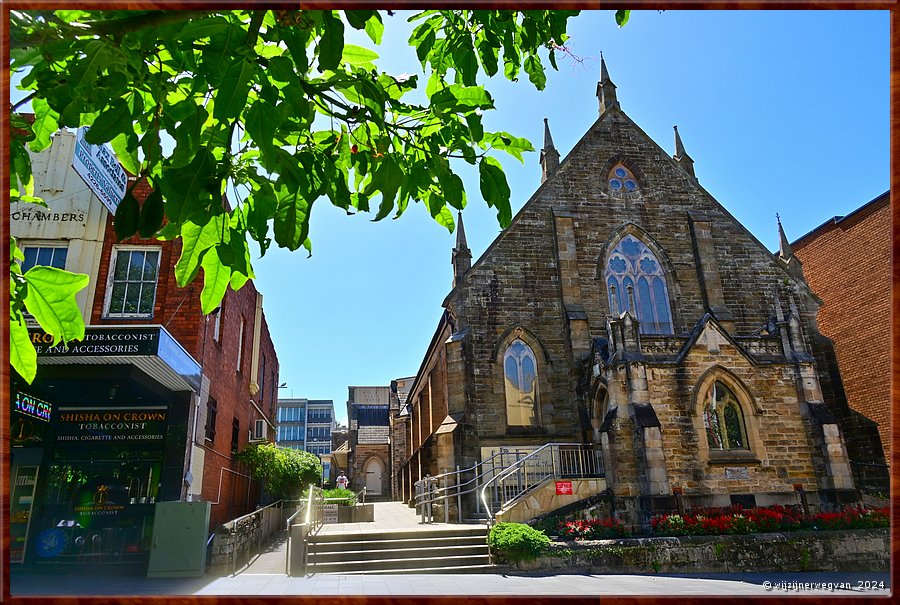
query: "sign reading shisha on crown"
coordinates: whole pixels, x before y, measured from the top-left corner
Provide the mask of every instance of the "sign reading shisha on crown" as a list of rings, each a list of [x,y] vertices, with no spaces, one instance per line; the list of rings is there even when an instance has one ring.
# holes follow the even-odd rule
[[[92,442],[124,443],[138,441],[162,444],[165,438],[167,413],[167,406],[127,406],[94,408],[61,406],[57,418],[57,442],[81,443]]]

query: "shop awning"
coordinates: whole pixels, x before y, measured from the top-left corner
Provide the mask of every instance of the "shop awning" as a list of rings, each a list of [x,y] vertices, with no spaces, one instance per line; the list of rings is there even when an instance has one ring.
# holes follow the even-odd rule
[[[40,329],[31,329],[30,333],[38,355],[38,365],[65,365],[72,364],[95,365],[133,365],[170,390],[199,392],[201,367],[193,358],[164,327],[157,325],[142,326],[91,326],[86,328],[85,339],[69,343],[67,347],[62,345],[52,346],[52,338]]]

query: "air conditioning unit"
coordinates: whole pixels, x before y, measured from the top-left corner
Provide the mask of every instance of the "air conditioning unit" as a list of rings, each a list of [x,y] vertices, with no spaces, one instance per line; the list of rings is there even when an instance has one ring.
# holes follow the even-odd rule
[[[254,421],[254,425],[252,434],[251,438],[255,441],[263,441],[267,439],[267,429],[265,420],[258,419]]]

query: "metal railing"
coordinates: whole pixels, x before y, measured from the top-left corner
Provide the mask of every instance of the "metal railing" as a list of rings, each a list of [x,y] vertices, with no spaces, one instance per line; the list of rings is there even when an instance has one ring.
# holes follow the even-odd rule
[[[487,512],[489,524],[493,522],[496,510],[498,514],[541,486],[550,479],[572,479],[604,477],[602,453],[596,446],[574,443],[548,443],[502,470],[483,485],[481,492],[481,500]]]
[[[286,520],[286,527],[288,534],[286,553],[286,575],[304,575],[307,567],[309,537],[315,535],[322,526],[324,519],[324,502],[323,491],[320,487],[310,486],[307,497],[295,513]],[[300,523],[294,522],[299,518]]]
[[[414,498],[416,508],[420,515],[422,524],[434,522],[433,512],[435,504],[443,504],[444,523],[449,523],[449,502],[456,500],[458,513],[461,520],[462,503],[463,497],[473,494],[475,501],[475,515],[481,515],[481,505],[478,495],[478,488],[488,481],[504,467],[525,456],[527,452],[516,450],[512,451],[501,451],[470,467],[461,470],[458,465],[456,470],[433,476],[428,475],[414,484]]]

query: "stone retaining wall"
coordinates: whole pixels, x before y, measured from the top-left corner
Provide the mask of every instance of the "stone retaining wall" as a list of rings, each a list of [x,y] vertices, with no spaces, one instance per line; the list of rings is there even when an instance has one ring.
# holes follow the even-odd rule
[[[218,526],[215,531],[209,565],[209,573],[227,574],[231,573],[233,564],[240,566],[249,558],[250,550],[252,545],[259,545],[262,531],[260,516],[255,515],[242,520],[232,531],[223,525]]]
[[[888,528],[839,531],[805,531],[733,536],[697,536],[641,538],[552,543],[547,552],[535,561],[517,564],[506,562],[511,571],[588,571],[596,573],[782,572],[821,571],[888,572],[890,564],[890,536]]]

